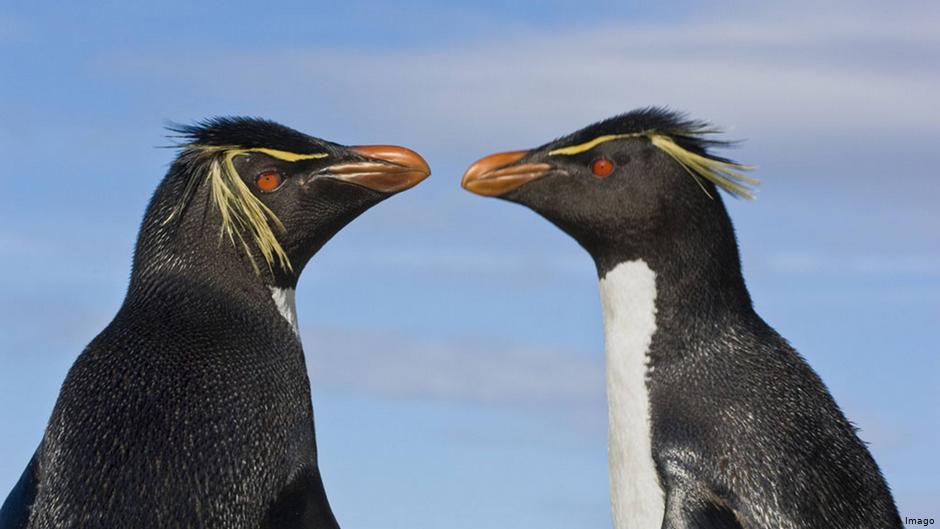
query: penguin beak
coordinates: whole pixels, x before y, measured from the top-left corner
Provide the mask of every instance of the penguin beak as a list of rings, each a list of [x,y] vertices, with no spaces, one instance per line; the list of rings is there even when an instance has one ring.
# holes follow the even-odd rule
[[[465,173],[462,179],[461,186],[467,190],[480,195],[494,197],[503,195],[529,182],[540,178],[549,172],[554,167],[546,163],[535,163],[515,164],[530,153],[527,151],[513,151],[490,155],[479,160],[470,166]]]
[[[321,171],[321,176],[358,185],[376,191],[389,194],[399,192],[413,187],[429,176],[431,172],[428,163],[417,153],[404,147],[385,145],[375,145],[371,146],[355,146],[348,149],[367,159],[334,164]]]

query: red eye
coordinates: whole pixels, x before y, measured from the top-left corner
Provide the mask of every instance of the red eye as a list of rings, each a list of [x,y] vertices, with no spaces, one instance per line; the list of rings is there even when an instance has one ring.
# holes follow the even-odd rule
[[[614,165],[612,161],[607,159],[599,159],[592,162],[591,167],[592,172],[597,176],[602,177],[607,177],[612,173],[614,169]]]
[[[266,171],[257,175],[256,180],[256,184],[261,191],[270,192],[279,188],[283,181],[281,174],[276,171]]]

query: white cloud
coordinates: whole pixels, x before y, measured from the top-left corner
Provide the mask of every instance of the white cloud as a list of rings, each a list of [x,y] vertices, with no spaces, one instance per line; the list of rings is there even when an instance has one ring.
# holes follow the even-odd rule
[[[420,398],[478,402],[527,404],[554,403],[570,406],[590,402],[604,404],[603,353],[591,355],[528,347],[498,345],[491,342],[426,341],[391,335],[376,334],[361,330],[351,331],[320,329],[305,330],[301,324],[301,334],[307,354],[313,387],[337,391],[359,392],[389,398]]]
[[[925,256],[901,255],[888,256],[884,255],[844,255],[821,253],[797,252],[774,253],[759,261],[755,266],[780,273],[801,275],[805,274],[818,275],[832,275],[866,277],[940,277],[940,259]]]
[[[552,255],[533,251],[521,252],[495,252],[479,248],[468,249],[429,247],[409,249],[382,248],[377,250],[367,247],[346,248],[344,253],[332,256],[329,265],[347,272],[358,273],[379,270],[400,270],[412,273],[424,273],[431,272],[456,276],[471,274],[478,276],[501,275],[509,274],[513,277],[538,276],[548,274],[555,276],[562,275],[582,274],[587,270],[591,273],[591,263],[587,255],[574,255],[567,251]]]
[[[813,134],[823,130],[855,133],[875,126],[883,134],[940,131],[940,107],[931,103],[940,88],[940,72],[933,66],[940,55],[937,8],[920,11],[899,9],[877,15],[865,10],[821,5],[797,16],[783,12],[753,11],[726,18],[690,18],[678,24],[658,25],[617,22],[597,27],[546,31],[507,28],[504,36],[440,49],[370,50],[285,50],[277,55],[242,53],[167,58],[126,58],[118,63],[126,73],[169,80],[237,101],[268,101],[270,110],[304,122],[341,121],[372,131],[388,129],[444,149],[458,145],[461,150],[509,144],[533,145],[618,111],[649,104],[669,104],[744,131],[746,135]]]

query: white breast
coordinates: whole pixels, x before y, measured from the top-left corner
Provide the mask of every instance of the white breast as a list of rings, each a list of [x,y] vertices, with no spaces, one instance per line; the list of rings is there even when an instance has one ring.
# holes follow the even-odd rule
[[[298,326],[296,312],[295,289],[285,288],[270,287],[272,297],[279,312],[291,326],[295,334],[299,336]]]
[[[609,474],[611,502],[615,529],[649,529],[662,527],[664,500],[652,457],[650,407],[646,383],[647,371],[647,357],[652,337],[656,329],[656,275],[643,260],[620,263],[599,282],[605,329],[607,394],[609,410]]]

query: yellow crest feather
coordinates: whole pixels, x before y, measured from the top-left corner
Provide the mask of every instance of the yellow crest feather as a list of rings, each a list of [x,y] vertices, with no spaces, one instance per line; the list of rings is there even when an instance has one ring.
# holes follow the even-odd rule
[[[233,245],[242,247],[257,274],[261,272],[255,261],[251,243],[261,253],[270,271],[276,264],[286,271],[292,271],[292,264],[272,228],[284,232],[284,226],[275,213],[256,197],[238,174],[233,161],[237,156],[253,152],[261,153],[285,161],[291,162],[328,157],[327,153],[300,154],[268,148],[241,148],[237,146],[213,146],[190,144],[185,147],[191,151],[191,165],[202,174],[191,179],[178,206],[174,208],[164,224],[169,222],[181,213],[199,180],[203,178],[209,182],[211,200],[217,207],[221,217],[220,238],[228,238]]]
[[[549,156],[560,155],[576,155],[594,148],[598,145],[613,140],[632,137],[638,137],[640,134],[613,134],[600,136],[590,141],[581,144],[555,149],[549,152]]]
[[[698,177],[703,177],[732,194],[748,199],[753,199],[754,197],[751,187],[759,184],[759,180],[744,174],[740,171],[749,171],[755,168],[746,165],[709,158],[690,151],[678,145],[671,137],[660,134],[649,134],[648,136],[652,144],[667,154],[675,160],[698,181]]]
[[[697,154],[682,147],[674,141],[671,136],[655,131],[644,131],[634,133],[602,135],[590,141],[576,145],[555,149],[549,152],[548,156],[563,155],[570,156],[585,152],[605,142],[621,139],[645,137],[655,146],[667,154],[683,167],[696,181],[705,192],[710,195],[699,178],[705,178],[730,193],[748,199],[754,199],[752,187],[759,184],[760,181],[741,172],[755,169],[751,166],[711,158]]]

